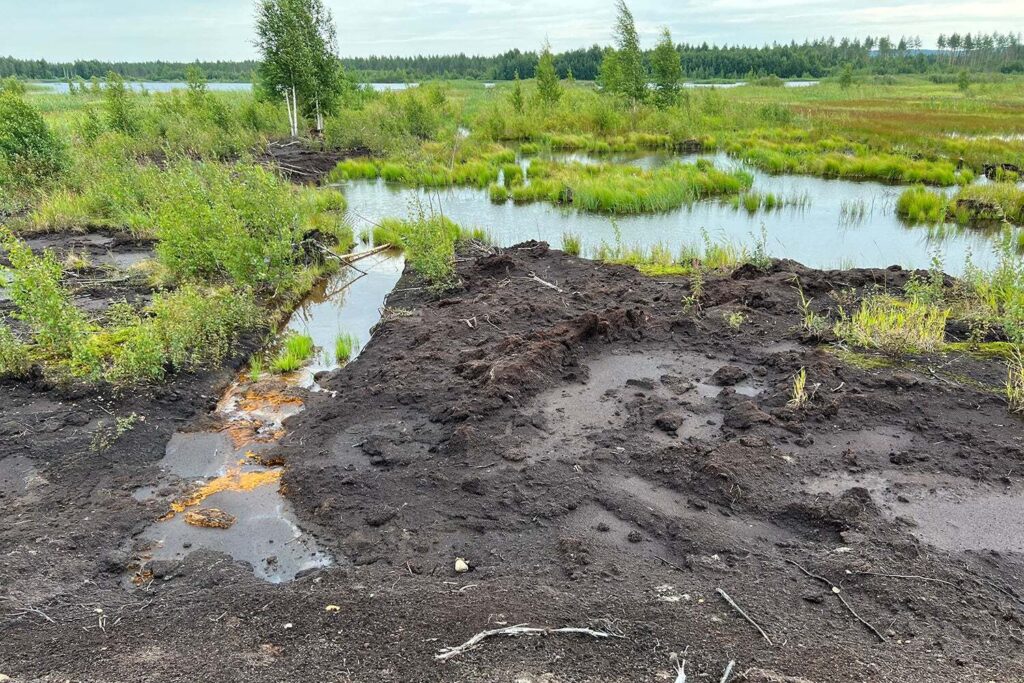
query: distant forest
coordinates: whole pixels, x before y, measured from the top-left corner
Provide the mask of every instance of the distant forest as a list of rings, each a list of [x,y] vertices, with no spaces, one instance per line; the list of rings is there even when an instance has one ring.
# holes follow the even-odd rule
[[[905,37],[895,42],[887,37],[859,40],[831,39],[758,47],[718,46],[682,44],[677,46],[685,76],[691,79],[735,79],[773,75],[783,78],[824,78],[849,63],[853,68],[881,74],[924,73],[965,69],[1024,74],[1024,47],[1019,34],[972,34],[940,36],[935,49],[923,49],[920,38]],[[537,52],[514,50],[495,56],[440,55],[436,56],[343,58],[342,63],[351,77],[364,82],[396,82],[438,79],[512,80],[517,73],[523,78],[533,78],[538,58]],[[113,70],[128,79],[155,81],[183,81],[189,63],[157,62],[103,62],[91,60],[61,63],[0,57],[0,78],[11,76],[32,80],[92,79]],[[578,80],[596,80],[605,49],[597,45],[555,54],[556,69],[563,78],[571,74]],[[256,61],[196,62],[211,82],[250,82]]]

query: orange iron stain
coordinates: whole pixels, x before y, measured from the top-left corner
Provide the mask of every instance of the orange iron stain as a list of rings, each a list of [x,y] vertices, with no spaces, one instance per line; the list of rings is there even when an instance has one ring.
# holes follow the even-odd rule
[[[162,520],[173,518],[176,513],[180,513],[191,507],[197,505],[214,494],[226,491],[248,492],[260,487],[279,482],[283,474],[282,470],[271,470],[256,472],[241,472],[236,469],[232,469],[226,474],[210,481],[188,496],[172,503],[171,510]]]

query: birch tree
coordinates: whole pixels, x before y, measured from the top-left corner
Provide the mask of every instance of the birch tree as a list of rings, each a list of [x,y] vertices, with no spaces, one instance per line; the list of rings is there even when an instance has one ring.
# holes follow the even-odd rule
[[[285,100],[292,136],[298,136],[300,117],[314,117],[317,130],[322,130],[324,115],[331,112],[337,103],[343,77],[337,53],[336,32],[331,14],[321,0],[258,0],[256,22],[257,38],[255,42],[263,57],[258,73],[264,86],[272,93]]]

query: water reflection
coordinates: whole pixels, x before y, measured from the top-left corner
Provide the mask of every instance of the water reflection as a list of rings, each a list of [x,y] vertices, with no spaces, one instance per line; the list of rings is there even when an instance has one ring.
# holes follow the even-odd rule
[[[603,243],[614,244],[617,228],[624,246],[665,244],[674,250],[682,245],[701,241],[705,232],[715,239],[751,244],[764,228],[772,256],[790,258],[816,268],[903,266],[909,268],[928,268],[937,253],[951,274],[962,274],[969,253],[975,266],[992,267],[997,261],[992,232],[949,228],[932,230],[907,226],[895,215],[895,204],[904,187],[875,182],[822,179],[808,176],[766,174],[724,154],[680,156],[669,154],[644,153],[603,157],[599,160],[630,164],[649,169],[677,160],[692,161],[703,155],[722,168],[742,168],[754,176],[754,191],[790,198],[808,198],[804,205],[751,215],[723,201],[706,201],[663,214],[612,218],[539,203],[522,205],[491,203],[486,192],[474,189],[420,190],[390,185],[381,181],[353,181],[343,185],[357,231],[387,216],[405,217],[416,203],[439,206],[446,216],[466,227],[479,227],[488,231],[499,245],[509,245],[529,239],[545,240],[557,246],[566,232],[580,235],[585,256]],[[561,154],[555,158],[594,164],[598,160],[583,154]]]

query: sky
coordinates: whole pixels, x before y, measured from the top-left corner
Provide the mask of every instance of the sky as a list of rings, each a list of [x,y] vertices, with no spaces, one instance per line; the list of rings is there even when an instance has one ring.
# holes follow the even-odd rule
[[[66,61],[80,58],[114,61],[252,59],[253,0],[0,0],[0,55]],[[629,0],[644,45],[651,46],[664,25],[670,28],[677,42],[757,45],[826,36],[917,35],[931,48],[940,33],[961,32],[1024,31],[1024,0]],[[457,53],[492,55],[514,48],[534,50],[547,38],[556,51],[609,43],[615,13],[613,0],[382,0],[374,3],[349,0],[324,0],[334,12],[341,56],[440,54]]]

